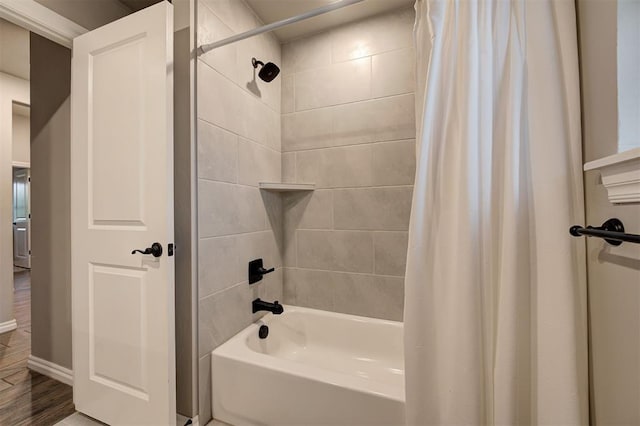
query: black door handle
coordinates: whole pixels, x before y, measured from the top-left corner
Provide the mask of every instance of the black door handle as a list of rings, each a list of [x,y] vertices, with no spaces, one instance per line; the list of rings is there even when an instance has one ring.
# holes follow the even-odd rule
[[[145,255],[151,254],[155,257],[159,257],[162,255],[163,251],[161,244],[157,242],[154,242],[151,247],[144,249],[145,250],[136,249],[131,252],[131,254],[136,254],[134,253],[138,252]]]

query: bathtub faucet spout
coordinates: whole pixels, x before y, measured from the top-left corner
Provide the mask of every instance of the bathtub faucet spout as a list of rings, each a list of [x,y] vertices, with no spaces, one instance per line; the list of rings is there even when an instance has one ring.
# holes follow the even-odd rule
[[[282,305],[277,301],[273,303],[268,302],[264,301],[259,298],[252,301],[252,309],[253,313],[261,311],[267,311],[271,312],[275,315],[282,314],[284,310]]]

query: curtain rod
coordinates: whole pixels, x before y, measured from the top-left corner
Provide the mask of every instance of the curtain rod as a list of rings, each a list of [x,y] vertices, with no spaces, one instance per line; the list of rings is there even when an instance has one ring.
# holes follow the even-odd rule
[[[197,48],[197,54],[201,55],[213,49],[238,41],[242,40],[264,33],[269,32],[287,25],[302,21],[311,18],[351,5],[361,2],[365,0],[343,0],[321,7],[312,10],[299,15],[282,20],[253,29],[215,42],[203,45]]]
[[[623,224],[618,218],[611,218],[598,227],[587,226],[586,228],[577,225],[570,227],[570,234],[575,237],[586,236],[601,238],[612,245],[617,246],[625,242],[640,244],[640,235],[625,233],[625,229]]]

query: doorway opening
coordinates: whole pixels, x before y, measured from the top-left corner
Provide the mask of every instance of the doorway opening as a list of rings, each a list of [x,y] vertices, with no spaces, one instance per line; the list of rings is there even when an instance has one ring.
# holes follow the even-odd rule
[[[47,313],[33,298],[32,285],[32,230],[31,221],[32,205],[31,176],[32,166],[42,175],[41,161],[32,161],[32,130],[33,119],[31,107],[35,95],[42,99],[48,95],[32,88],[33,74],[31,70],[31,33],[24,28],[0,19],[0,129],[0,150],[7,155],[0,155],[0,197],[3,201],[0,206],[0,216],[5,233],[0,233],[1,255],[0,290],[3,302],[0,311],[0,425],[29,424],[53,424],[74,412],[71,386],[53,378],[32,366],[34,347],[48,344],[41,338],[33,338],[32,304],[41,322],[48,322]],[[49,191],[54,184],[50,181],[40,179],[40,186]],[[40,236],[49,233],[49,229],[40,227]],[[46,216],[53,214],[49,209],[41,209]]]

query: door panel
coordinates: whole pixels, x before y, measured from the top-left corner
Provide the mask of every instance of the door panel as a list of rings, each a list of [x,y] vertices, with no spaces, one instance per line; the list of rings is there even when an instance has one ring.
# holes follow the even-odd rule
[[[25,268],[30,268],[30,184],[30,173],[29,169],[21,168],[13,168],[13,241],[14,265]]]
[[[144,360],[145,356],[143,348],[138,344],[148,339],[148,329],[144,316],[144,307],[146,280],[145,270],[139,269],[129,269],[104,266],[90,265],[89,281],[90,307],[90,336],[93,336],[93,341],[90,345],[90,376],[108,386],[119,388],[124,392],[143,399],[148,399],[149,393],[147,378],[148,373]]]
[[[72,279],[74,399],[77,410],[109,424],[175,424],[174,258],[168,255],[167,245],[173,243],[173,174],[172,5],[164,1],[74,39],[72,66]],[[135,249],[143,249],[158,241],[165,250],[160,258],[131,252]]]
[[[89,142],[90,148],[89,159],[91,167],[89,171],[91,207],[91,217],[93,225],[143,225],[143,196],[146,169],[140,161],[149,154],[146,150],[155,148],[145,143],[143,121],[145,102],[144,93],[145,63],[143,59],[146,39],[143,32],[123,41],[116,41],[113,45],[104,47],[91,56],[93,102],[90,106],[89,119],[93,126]],[[117,173],[110,168],[116,162],[119,166]],[[121,189],[113,192],[114,186]],[[119,126],[112,126],[115,121]]]

